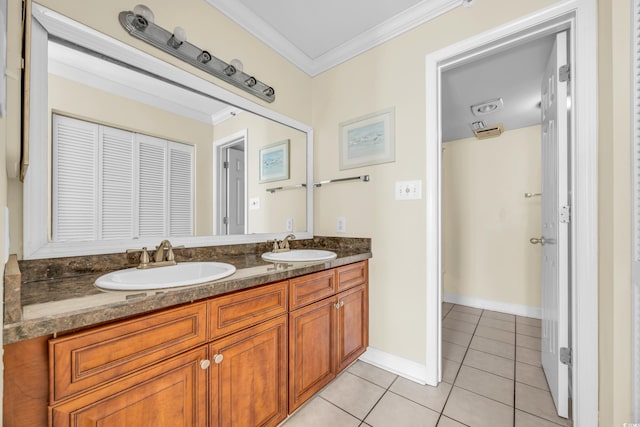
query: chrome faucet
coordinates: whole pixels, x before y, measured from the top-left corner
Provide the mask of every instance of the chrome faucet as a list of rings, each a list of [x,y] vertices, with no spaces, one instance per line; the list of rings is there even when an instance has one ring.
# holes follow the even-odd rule
[[[268,241],[268,243],[273,243],[273,247],[272,252],[285,252],[290,250],[289,242],[290,240],[294,240],[296,238],[294,234],[290,234],[286,236],[281,240],[276,239],[272,241]]]

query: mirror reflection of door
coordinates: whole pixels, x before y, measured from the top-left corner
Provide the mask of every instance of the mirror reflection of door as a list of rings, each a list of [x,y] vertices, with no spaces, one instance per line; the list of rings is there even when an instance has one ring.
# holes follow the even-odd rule
[[[217,227],[220,235],[246,234],[245,208],[246,204],[245,197],[245,138],[240,138],[218,148],[218,156],[219,162],[217,166],[220,172],[217,176],[220,176],[218,192],[218,205],[220,208],[220,213]]]

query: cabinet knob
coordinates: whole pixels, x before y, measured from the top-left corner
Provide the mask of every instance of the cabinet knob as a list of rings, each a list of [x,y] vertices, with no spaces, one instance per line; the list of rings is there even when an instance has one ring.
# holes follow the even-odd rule
[[[215,354],[213,358],[214,363],[219,364],[223,361],[223,355],[221,354]]]
[[[209,367],[211,362],[209,360],[205,359],[200,361],[200,365],[201,369],[205,370]]]
[[[344,306],[344,301],[340,301],[335,304],[334,305],[336,309],[339,309]]]

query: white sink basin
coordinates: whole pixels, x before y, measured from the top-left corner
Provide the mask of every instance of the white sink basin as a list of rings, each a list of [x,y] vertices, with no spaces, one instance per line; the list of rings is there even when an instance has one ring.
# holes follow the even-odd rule
[[[183,262],[172,266],[157,267],[145,269],[129,268],[109,273],[98,278],[95,283],[98,288],[110,290],[127,291],[159,289],[171,288],[198,284],[223,278],[232,274],[237,270],[234,266],[226,263],[212,262]]]
[[[276,262],[303,262],[324,261],[333,259],[337,257],[336,253],[324,250],[308,249],[299,249],[297,250],[292,250],[285,252],[267,252],[262,254],[262,258],[267,261]]]

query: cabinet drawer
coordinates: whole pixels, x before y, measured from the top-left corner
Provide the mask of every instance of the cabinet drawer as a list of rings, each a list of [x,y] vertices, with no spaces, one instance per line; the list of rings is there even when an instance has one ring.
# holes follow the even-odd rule
[[[360,262],[340,267],[336,269],[337,287],[338,292],[367,282],[368,278],[368,265],[367,261]]]
[[[121,377],[129,373],[195,346],[202,344],[206,341],[206,303],[199,303],[146,316],[97,328],[49,341],[50,385],[50,398],[51,404],[92,387]]]
[[[333,270],[328,270],[292,279],[289,281],[290,309],[300,307],[332,295],[336,292],[335,282],[335,278]]]
[[[287,281],[239,292],[228,296],[219,297],[209,302],[209,335],[211,339],[216,338],[253,325],[281,314],[287,313]]]

